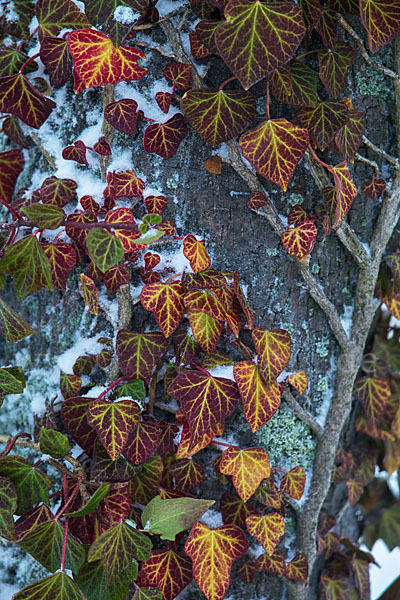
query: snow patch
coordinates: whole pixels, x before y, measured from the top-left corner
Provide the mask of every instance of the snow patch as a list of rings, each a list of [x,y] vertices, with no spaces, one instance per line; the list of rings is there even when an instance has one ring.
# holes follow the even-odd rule
[[[140,17],[140,13],[135,13],[132,8],[128,6],[118,5],[115,9],[113,15],[114,20],[122,24],[128,25],[133,23]]]

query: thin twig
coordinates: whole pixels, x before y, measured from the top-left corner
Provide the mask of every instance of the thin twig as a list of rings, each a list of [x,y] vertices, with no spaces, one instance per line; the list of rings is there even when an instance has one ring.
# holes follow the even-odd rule
[[[323,434],[323,429],[310,413],[307,412],[297,401],[288,389],[285,389],[283,393],[283,398],[293,411],[299,419],[306,423],[310,428],[315,433],[318,438],[322,438]]]
[[[155,46],[151,44],[144,41],[141,41],[135,40],[135,46],[137,46],[152,50],[157,52],[163,56],[170,59],[170,60],[174,60],[175,56],[173,54],[169,53],[166,51],[160,46]]]
[[[154,23],[149,23],[141,25],[134,26],[132,27],[132,31],[136,31],[145,30],[152,28],[157,25],[158,25],[179,14],[180,14],[186,10],[186,8],[185,7],[181,7],[177,9],[173,11],[172,11]]]
[[[399,159],[393,157],[380,148],[374,144],[364,135],[362,139],[365,145],[366,145],[376,153],[392,164],[396,169],[400,169]]]
[[[38,148],[46,160],[55,172],[57,169],[55,159],[46,149],[41,142],[41,141],[39,137],[35,132],[31,131],[28,134],[29,136]]]
[[[363,40],[359,36],[341,15],[339,18],[339,22],[346,31],[356,42],[359,47],[361,54],[366,62],[370,66],[374,69],[381,72],[391,78],[396,79],[400,78],[398,74],[371,58],[365,48]]]
[[[355,159],[374,168],[376,177],[378,177],[379,173],[379,168],[376,162],[368,159],[358,153],[355,153]]]

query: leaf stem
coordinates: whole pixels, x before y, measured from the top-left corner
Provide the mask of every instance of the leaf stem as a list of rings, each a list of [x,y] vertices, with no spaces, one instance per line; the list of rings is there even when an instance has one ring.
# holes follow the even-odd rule
[[[101,399],[110,391],[120,383],[125,380],[125,377],[121,377],[119,378],[108,386],[105,391],[100,394],[97,399]]]
[[[266,120],[269,121],[270,119],[269,102],[270,104],[270,83],[271,82],[267,81],[266,88],[266,104],[265,108],[266,116]]]
[[[82,482],[82,478],[80,475],[79,477],[76,485],[72,493],[68,499],[68,491],[67,486],[68,485],[64,484],[64,480],[67,483],[66,475],[67,474],[63,473],[63,488],[64,496],[66,499],[64,506],[60,509],[55,518],[55,521],[58,521],[59,519],[66,510],[71,503],[74,497],[75,497],[79,490],[80,486]]]
[[[7,202],[1,198],[0,199],[0,204],[1,204],[11,212],[13,219],[17,220],[21,218],[21,217],[20,213],[16,210]]]
[[[317,155],[311,146],[310,144],[308,147],[308,148],[312,155],[319,164],[324,167],[330,172],[332,172],[332,166],[322,161]]]
[[[205,369],[202,367],[194,363],[190,363],[190,366],[194,369],[199,371],[209,376],[211,376],[210,372]]]
[[[224,86],[228,84],[228,83],[237,79],[237,77],[233,76],[223,82],[219,87],[219,91],[222,91]]]
[[[30,434],[25,432],[22,432],[17,434],[12,438],[7,441],[5,449],[0,453],[0,457],[4,457],[8,455],[14,446],[18,438],[23,437],[25,437],[31,440],[31,436]]]
[[[37,58],[40,57],[40,53],[37,53],[32,56],[24,63],[20,69],[19,74],[23,74],[23,72],[27,66]]]

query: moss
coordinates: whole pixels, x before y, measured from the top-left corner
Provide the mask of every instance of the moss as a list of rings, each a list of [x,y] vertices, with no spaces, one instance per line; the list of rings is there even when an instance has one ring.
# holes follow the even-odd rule
[[[317,388],[318,391],[322,391],[321,392],[326,390],[328,386],[328,380],[327,376],[322,376],[320,375],[318,379]]]
[[[312,265],[311,272],[314,274],[318,274],[320,270],[320,266],[316,263]]]
[[[288,200],[289,205],[294,206],[296,205],[301,204],[304,202],[304,198],[301,194],[293,193],[289,195]]]
[[[295,329],[293,324],[291,323],[283,323],[282,326],[282,328],[288,331],[293,341],[294,338],[294,335]]]
[[[363,95],[376,96],[381,100],[386,100],[389,94],[385,79],[383,74],[368,66],[367,66],[365,70],[365,75],[362,75],[359,71],[356,75],[356,79],[359,92]]]
[[[329,353],[328,348],[330,340],[326,338],[316,343],[316,352],[320,357],[324,357],[328,356]]]
[[[284,402],[275,415],[263,426],[254,434],[256,443],[265,448],[269,454],[270,460],[272,465],[287,469],[293,468],[295,466],[300,464],[305,470],[312,464],[314,457],[314,450],[315,446],[312,435],[307,425],[298,419]]]

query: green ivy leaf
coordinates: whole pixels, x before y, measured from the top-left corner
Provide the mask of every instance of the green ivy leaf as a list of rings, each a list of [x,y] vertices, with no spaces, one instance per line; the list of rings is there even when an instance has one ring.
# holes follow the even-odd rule
[[[25,385],[25,377],[23,371],[21,367],[6,367],[4,368],[0,368],[0,396],[3,396],[7,394],[18,394],[23,392]]]
[[[143,527],[147,530],[156,535],[161,535],[161,539],[165,539],[174,541],[177,534],[192,527],[192,526],[215,502],[211,500],[201,500],[193,498],[178,498],[163,500],[159,496],[155,496],[147,505],[143,511],[141,517]]]
[[[4,477],[0,477],[0,536],[1,536],[9,540],[15,539],[15,529],[13,515],[17,506],[17,493],[14,485],[11,480]]]
[[[127,384],[121,385],[123,386],[118,387],[115,393],[115,398],[125,397],[129,397],[135,400],[143,401],[146,396],[146,392],[144,384],[142,380],[137,379]]]
[[[13,596],[13,600],[86,600],[74,581],[68,576],[64,572],[60,572],[41,580],[27,586]]]
[[[15,343],[34,333],[34,331],[24,318],[19,315],[0,297],[0,333],[9,343]]]
[[[150,556],[152,545],[149,538],[126,523],[118,523],[100,535],[90,547],[88,555],[88,563],[100,559],[109,579],[113,578],[131,563],[133,556],[140,560],[147,560]]]
[[[100,487],[98,488],[90,499],[83,507],[76,511],[71,513],[65,513],[64,516],[69,517],[82,517],[91,514],[97,507],[100,503],[107,495],[111,486],[107,483],[102,483]]]
[[[60,207],[49,205],[44,205],[38,203],[22,208],[22,212],[38,227],[42,229],[51,229],[49,230],[57,229],[61,224],[65,216],[64,212]]]
[[[400,505],[395,505],[385,510],[379,524],[379,537],[383,539],[390,551],[392,551],[396,546],[400,545]]]
[[[67,437],[61,433],[55,430],[42,427],[40,435],[40,449],[44,454],[48,454],[54,458],[61,458],[67,455],[71,448],[69,441]]]
[[[115,46],[118,47],[121,43],[124,37],[129,31],[131,27],[136,21],[139,15],[136,13],[145,14],[148,8],[149,0],[85,0],[85,12],[88,19],[92,25],[100,29],[109,36]],[[121,22],[116,18],[115,11],[118,6],[132,8],[132,22]]]
[[[61,563],[64,534],[64,527],[58,522],[52,520],[40,524],[26,534],[23,538],[18,541],[19,545],[45,567],[45,568],[54,573],[59,568]],[[82,545],[68,535],[65,566],[76,573],[85,560],[85,551]]]
[[[43,288],[53,291],[54,288],[52,283],[50,263],[39,243],[34,235],[29,235],[6,249],[4,254],[0,262],[0,270],[10,274],[14,279],[15,290],[18,300],[21,301],[27,296]]]
[[[143,216],[142,221],[144,223],[148,225],[157,225],[161,223],[162,221],[162,216],[158,214],[147,214]]]
[[[124,251],[122,243],[120,239],[114,236],[104,229],[98,228],[90,229],[87,239],[87,246],[93,262],[98,269],[104,273],[123,259],[124,255]]]
[[[136,561],[134,561],[113,579],[111,583],[107,586],[107,575],[100,561],[96,561],[92,563],[85,562],[75,577],[75,579],[85,596],[86,600],[115,600],[121,600],[127,596],[131,582],[137,579],[138,566]]]
[[[49,503],[49,490],[52,485],[50,478],[39,470],[34,468],[27,460],[19,456],[7,456],[0,458],[0,475],[9,478],[15,486],[18,497],[18,502],[17,513],[21,514],[39,502]]]
[[[145,588],[136,589],[135,593],[133,597],[133,600],[162,600],[162,593],[159,589],[155,588],[149,588],[143,587]]]

